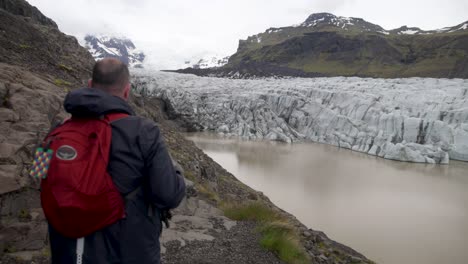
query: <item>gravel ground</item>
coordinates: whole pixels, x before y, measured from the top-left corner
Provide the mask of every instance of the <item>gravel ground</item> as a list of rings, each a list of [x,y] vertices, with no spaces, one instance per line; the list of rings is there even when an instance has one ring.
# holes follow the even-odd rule
[[[251,222],[237,222],[237,225],[230,229],[219,233],[214,232],[210,234],[216,238],[211,241],[194,241],[188,242],[183,248],[178,241],[172,241],[166,245],[167,252],[162,256],[162,264],[169,264],[200,263],[213,264],[228,263],[237,264],[242,263],[269,264],[284,263],[277,258],[273,253],[262,248],[259,243],[260,235],[255,230],[255,224]]]

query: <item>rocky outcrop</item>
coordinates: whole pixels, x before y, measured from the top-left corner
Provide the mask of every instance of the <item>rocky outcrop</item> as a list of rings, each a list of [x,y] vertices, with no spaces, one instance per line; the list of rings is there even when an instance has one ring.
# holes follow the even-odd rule
[[[20,252],[39,252],[38,255],[42,256],[42,252],[47,244],[47,225],[44,218],[38,197],[38,183],[28,176],[28,171],[32,158],[32,151],[37,143],[39,138],[45,135],[55,118],[63,115],[61,111],[61,99],[65,94],[65,90],[20,67],[0,63],[0,93],[3,95],[1,99],[3,104],[0,108],[2,115],[0,122],[0,202],[1,206],[0,217],[1,221],[0,228],[0,235],[1,239],[0,248],[0,253],[16,254]],[[21,253],[27,258],[32,257],[32,255]]]
[[[47,227],[39,201],[38,182],[28,176],[28,170],[32,160],[32,152],[38,142],[47,132],[55,121],[66,116],[62,108],[63,99],[69,89],[84,85],[89,76],[93,63],[92,57],[85,49],[80,47],[76,39],[59,31],[55,23],[23,0],[0,0],[0,205],[0,262],[5,263],[16,263],[22,259],[30,262],[34,258],[36,262],[47,261]]]
[[[29,5],[26,1],[8,0],[0,0],[0,8],[13,15],[21,16],[21,17],[34,23],[37,23],[46,26],[52,27],[58,29],[57,24],[52,20],[41,13],[36,7]]]
[[[448,164],[449,159],[468,160],[468,127],[467,80],[421,79],[396,79],[392,80],[348,78],[283,79],[234,80],[213,78],[204,78],[164,73],[155,73],[150,77],[145,77],[146,72],[140,76],[147,90],[166,101],[172,112],[173,117],[184,120],[188,127],[200,130],[208,130],[249,139],[265,139],[289,142],[304,140],[325,143],[390,159],[413,162]]]
[[[40,205],[38,194],[38,183],[28,177],[28,169],[31,163],[33,150],[39,139],[45,135],[54,121],[65,116],[62,107],[62,99],[70,88],[83,85],[89,77],[93,63],[92,58],[78,43],[76,39],[60,32],[55,23],[25,1],[19,0],[0,1],[0,202],[1,206],[0,217],[0,254],[12,254],[13,258],[30,258],[34,255],[42,256],[46,253],[47,239],[47,226]]]
[[[66,35],[59,31],[55,23],[49,21],[36,8],[32,7],[24,0],[10,0],[1,2],[6,4],[7,9],[0,8],[0,63],[5,63],[11,65],[21,66],[29,71],[40,74],[44,78],[49,81],[63,87],[71,87],[83,84],[89,78],[92,67],[94,63],[90,54],[83,48],[81,48],[76,38]],[[22,11],[15,12],[17,9]],[[40,23],[37,21],[45,21]]]

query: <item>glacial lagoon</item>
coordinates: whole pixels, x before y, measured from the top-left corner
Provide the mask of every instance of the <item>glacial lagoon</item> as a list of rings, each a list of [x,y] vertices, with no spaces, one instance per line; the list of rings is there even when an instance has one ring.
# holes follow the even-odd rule
[[[195,133],[187,136],[192,140],[212,158],[243,182],[268,196],[276,205],[292,214],[310,228],[323,231],[331,238],[355,249],[378,263],[389,264],[468,264],[468,163],[464,162],[450,161],[450,165],[431,165],[392,161],[328,145],[311,143],[290,144],[260,141],[245,141],[237,139],[227,139],[214,134]]]

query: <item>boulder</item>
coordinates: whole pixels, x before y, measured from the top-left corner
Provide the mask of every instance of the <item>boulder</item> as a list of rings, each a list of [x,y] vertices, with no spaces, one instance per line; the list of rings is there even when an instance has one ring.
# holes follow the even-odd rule
[[[19,120],[19,116],[13,110],[6,108],[0,108],[0,124],[3,122],[16,122]]]
[[[17,165],[0,165],[0,195],[19,190],[21,187],[17,180],[18,171],[17,169]]]
[[[8,143],[0,143],[0,161],[7,159],[12,158],[20,148],[21,146]]]

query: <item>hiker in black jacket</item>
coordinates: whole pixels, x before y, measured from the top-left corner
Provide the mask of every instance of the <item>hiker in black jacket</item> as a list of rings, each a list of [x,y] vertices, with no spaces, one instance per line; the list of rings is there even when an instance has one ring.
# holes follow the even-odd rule
[[[126,102],[130,94],[129,72],[127,66],[116,59],[104,59],[95,64],[92,78],[89,82],[88,88],[74,90],[67,95],[64,104],[65,110],[73,116],[84,117],[98,117],[110,113],[125,113],[130,116],[112,122],[112,138],[108,170],[115,185],[124,198],[126,216],[113,224],[84,238],[83,264],[109,264],[114,263],[131,264],[153,264],[160,263],[160,248],[159,237],[162,229],[161,212],[178,206],[185,194],[185,185],[183,177],[179,171],[175,169],[171,160],[159,129],[154,122],[144,118],[136,116],[131,108]],[[77,263],[77,240],[68,238],[61,235],[50,226],[50,240],[52,259],[53,264],[66,264]]]

